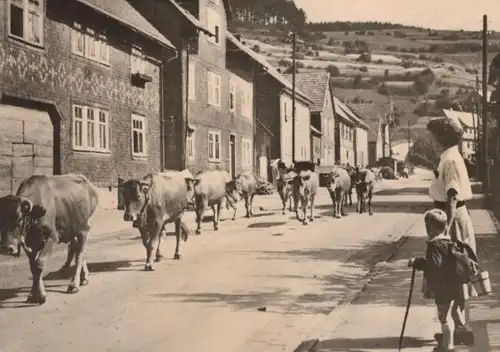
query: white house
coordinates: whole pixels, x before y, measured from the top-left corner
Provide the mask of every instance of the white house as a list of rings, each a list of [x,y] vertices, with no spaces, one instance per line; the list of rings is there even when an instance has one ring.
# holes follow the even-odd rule
[[[458,122],[459,122],[462,127],[464,132],[462,142],[459,148],[464,158],[470,159],[475,153],[474,146],[475,136],[477,136],[478,130],[478,118],[477,114],[473,114],[468,112],[464,112],[451,110],[443,109],[445,116]]]
[[[295,131],[295,161],[311,161],[310,125],[310,115],[309,106],[300,100],[296,98]],[[292,97],[288,92],[284,91],[280,96],[281,116],[280,126],[281,136],[281,153],[280,157],[283,162],[288,165],[293,162],[293,156],[292,135],[293,131],[292,122]]]

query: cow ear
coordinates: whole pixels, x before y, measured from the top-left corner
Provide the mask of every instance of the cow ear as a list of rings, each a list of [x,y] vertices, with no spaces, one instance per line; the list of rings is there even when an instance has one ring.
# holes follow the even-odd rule
[[[308,181],[310,179],[310,175],[307,175],[303,177],[303,180]]]
[[[193,179],[193,185],[195,185],[195,186],[199,184],[201,180],[197,178]]]
[[[150,188],[151,187],[147,184],[142,183],[140,188],[142,193],[147,194],[149,192]]]
[[[42,217],[46,214],[46,210],[43,206],[37,205],[33,205],[33,206],[30,212],[30,216],[34,219],[38,219]]]
[[[292,185],[294,183],[295,179],[291,179],[286,182],[290,185]]]

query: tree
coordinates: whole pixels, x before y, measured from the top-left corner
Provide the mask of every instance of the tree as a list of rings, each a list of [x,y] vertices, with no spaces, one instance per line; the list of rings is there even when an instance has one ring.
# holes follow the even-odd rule
[[[340,76],[340,71],[337,66],[333,65],[328,65],[328,67],[326,69],[327,72],[329,72],[331,77],[336,77]]]

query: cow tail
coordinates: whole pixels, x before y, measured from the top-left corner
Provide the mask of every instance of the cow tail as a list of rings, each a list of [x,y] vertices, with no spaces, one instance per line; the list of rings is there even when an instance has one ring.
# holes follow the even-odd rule
[[[257,182],[259,179],[256,174],[257,173],[253,172],[252,173],[255,178]]]

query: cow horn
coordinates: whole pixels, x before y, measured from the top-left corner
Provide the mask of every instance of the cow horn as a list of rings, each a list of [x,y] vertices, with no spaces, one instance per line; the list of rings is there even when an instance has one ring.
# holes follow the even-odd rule
[[[21,208],[24,214],[25,213],[29,213],[32,209],[33,205],[31,201],[27,199],[23,199],[21,203]]]

